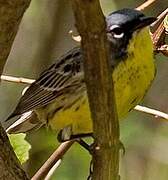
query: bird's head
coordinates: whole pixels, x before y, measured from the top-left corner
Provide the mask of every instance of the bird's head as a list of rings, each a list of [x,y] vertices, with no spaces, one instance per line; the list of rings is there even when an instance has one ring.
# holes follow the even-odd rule
[[[119,61],[127,57],[128,53],[128,48],[130,44],[133,39],[136,39],[136,37],[142,29],[149,25],[157,19],[153,17],[147,17],[141,12],[136,10],[130,9],[122,9],[117,11],[116,11],[108,15],[106,19],[107,25],[107,37],[110,42],[110,46],[112,51],[112,59],[114,60],[113,65],[117,64]]]

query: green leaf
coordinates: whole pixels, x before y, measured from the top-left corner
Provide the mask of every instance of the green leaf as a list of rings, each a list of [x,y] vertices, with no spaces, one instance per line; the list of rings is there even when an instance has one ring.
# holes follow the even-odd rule
[[[18,134],[14,134],[8,135],[10,142],[18,158],[21,163],[22,164],[28,160],[29,156],[29,151],[31,147],[31,145],[25,140],[26,134],[22,133]]]

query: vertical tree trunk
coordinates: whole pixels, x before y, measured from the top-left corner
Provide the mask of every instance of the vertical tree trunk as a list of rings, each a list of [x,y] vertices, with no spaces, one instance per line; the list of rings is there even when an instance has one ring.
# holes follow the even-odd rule
[[[7,136],[6,133],[2,127],[1,125],[0,128],[0,179],[3,180],[26,180],[28,179],[25,172],[23,171],[17,158],[10,144]]]
[[[13,42],[17,32],[20,22],[25,11],[29,5],[30,4],[30,0],[0,0],[0,75],[1,75],[8,56],[10,52],[12,45]],[[24,180],[28,179],[25,173],[22,169],[18,160],[10,144],[7,136],[0,123],[0,179],[8,180],[6,179],[15,180]]]
[[[82,38],[82,45],[85,61],[85,76],[90,106],[93,122],[94,135],[96,147],[95,147],[93,155],[93,180],[115,180],[119,179],[118,170],[119,172],[119,125],[116,113],[115,101],[114,94],[112,76],[112,72],[110,66],[109,59],[109,47],[108,43],[106,39],[106,27],[104,18],[101,10],[100,5],[98,0],[73,0],[73,5],[74,13],[78,30]]]

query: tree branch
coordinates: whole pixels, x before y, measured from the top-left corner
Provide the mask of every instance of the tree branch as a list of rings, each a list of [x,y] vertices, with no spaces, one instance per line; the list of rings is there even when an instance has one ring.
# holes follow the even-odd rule
[[[5,64],[11,48],[15,37],[19,27],[20,22],[25,11],[29,5],[30,4],[30,0],[1,0],[0,3],[0,36],[0,53],[0,73],[1,75]]]
[[[116,113],[113,85],[112,76],[111,77],[112,70],[110,69],[109,56],[109,46],[106,39],[106,27],[104,17],[101,10],[100,5],[98,0],[84,0],[73,0],[72,3],[78,31],[82,38],[82,47],[85,61],[84,67],[85,73],[85,77],[89,101],[93,123],[93,129],[96,147],[94,148],[93,159],[93,179],[100,180],[106,179],[107,180],[114,180],[118,179],[119,159],[119,125]]]
[[[11,82],[18,83],[29,84],[29,85],[33,83],[35,80],[33,79],[24,78],[20,77],[9,76],[5,75],[1,75],[1,80]]]
[[[148,0],[136,8],[137,10],[142,11],[156,1],[157,0]]]
[[[153,115],[157,118],[162,118],[166,120],[168,120],[168,114],[165,113],[157,110],[153,109],[143,106],[137,105],[134,109],[134,110],[149,114]]]
[[[13,149],[10,144],[7,136],[5,132],[2,127],[1,125],[0,128],[0,173],[0,179],[8,180],[6,179],[13,180],[28,180],[28,179],[24,171],[23,171],[17,158],[13,151]]]
[[[11,47],[17,32],[20,22],[25,11],[29,5],[30,4],[30,0],[1,0],[0,3],[0,55],[0,75],[1,75],[8,56],[10,52]],[[26,180],[28,179],[25,173],[21,168],[20,164],[10,144],[7,136],[0,123],[0,175],[0,179],[21,180]]]
[[[49,158],[43,165],[36,173],[32,178],[31,180],[39,180],[44,179],[52,168],[63,156],[72,145],[75,142],[73,141],[69,141],[62,143]]]
[[[154,34],[151,34],[154,47],[155,54],[156,53],[162,53],[163,55],[168,57],[168,45],[166,44],[167,28],[167,22],[168,12],[168,8],[160,14],[157,18],[157,21],[152,24],[151,26],[153,33]]]

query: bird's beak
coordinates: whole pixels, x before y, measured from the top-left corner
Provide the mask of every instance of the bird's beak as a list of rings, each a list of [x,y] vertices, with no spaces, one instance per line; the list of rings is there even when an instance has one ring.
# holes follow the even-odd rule
[[[141,17],[140,20],[140,22],[136,25],[134,30],[140,29],[149,25],[154,22],[157,18],[153,17]]]

